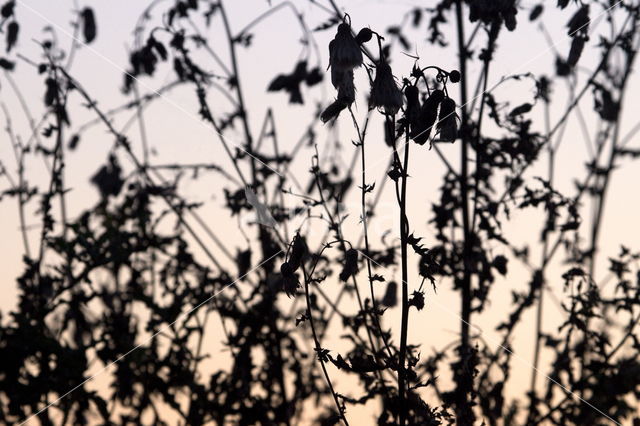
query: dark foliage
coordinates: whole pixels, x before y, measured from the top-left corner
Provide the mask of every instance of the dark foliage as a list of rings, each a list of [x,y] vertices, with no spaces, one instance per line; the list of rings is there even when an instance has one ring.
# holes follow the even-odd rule
[[[640,40],[640,3],[630,0],[617,3],[589,0],[526,5],[514,0],[442,0],[408,11],[403,21],[382,29],[353,27],[351,18],[332,0],[318,7],[331,15],[310,30],[294,3],[277,3],[238,33],[232,31],[224,1],[209,0],[152,1],[138,22],[121,92],[131,100],[120,108],[106,112],[69,67],[79,46],[101,38],[100,16],[87,6],[75,12],[78,40],[65,52],[50,28],[39,42],[43,56],[36,61],[21,57],[20,2],[6,1],[0,9],[7,57],[0,60],[7,82],[18,66],[34,66],[41,78],[42,95],[30,101],[46,107],[40,128],[32,123],[28,142],[14,136],[8,110],[6,131],[17,160],[17,180],[0,163],[0,173],[11,185],[0,198],[18,200],[25,252],[16,309],[0,317],[0,424],[38,419],[43,424],[299,424],[310,421],[324,425],[357,423],[348,409],[362,405],[375,414],[378,425],[566,424],[582,425],[637,422],[640,393],[640,276],[636,249],[623,247],[615,255],[600,253],[604,205],[612,174],[623,161],[640,157],[620,136],[621,114]],[[285,92],[292,108],[310,101],[327,74],[336,96],[318,107],[297,146],[284,145],[276,132],[276,111],[268,109],[260,133],[253,132],[237,52],[252,47],[256,24],[289,7],[302,29],[302,55],[268,83],[266,92]],[[191,89],[200,120],[211,129],[228,156],[229,170],[213,164],[155,165],[143,136],[141,152],[111,118],[122,111],[137,111],[137,122],[144,128],[143,109],[170,86],[141,97],[138,84],[159,74],[171,71],[175,85]],[[567,13],[568,52],[558,52],[553,77],[522,74],[503,76],[502,81],[535,87],[535,94],[506,98],[487,86],[500,41],[531,21],[540,22],[553,8]],[[90,177],[100,199],[75,218],[66,216],[65,154],[76,149],[91,125],[106,130],[113,143],[106,162]],[[589,95],[603,129],[596,136],[596,149],[570,194],[557,189],[555,156],[567,121]],[[182,181],[212,172],[225,184],[220,214],[238,218],[254,213],[256,221],[241,230],[247,246],[235,247],[217,239],[214,228],[198,214],[201,206],[181,193]],[[367,176],[368,125],[380,118],[390,159],[386,176],[397,212],[398,235],[375,239],[370,230],[383,185]],[[445,345],[411,341],[409,329],[433,327],[418,317],[433,308],[441,288],[450,287],[459,301],[458,335]],[[432,151],[431,162],[442,160],[446,170],[424,216],[412,217],[408,210],[408,186],[416,183],[409,167],[412,150]],[[487,341],[474,322],[489,309],[497,288],[524,264],[528,275],[495,328],[500,342]],[[524,395],[506,392],[515,370],[513,342],[528,314],[534,318],[532,383]],[[322,121],[330,133],[337,119],[353,125],[355,161],[345,167],[340,153],[325,160],[318,152],[315,127]],[[409,53],[426,34],[429,47],[444,47],[459,59],[457,70],[416,58],[412,69],[400,70],[392,60],[402,50]],[[565,318],[558,329],[542,329],[543,301],[553,282],[565,292],[558,304]],[[544,220],[527,231],[531,244],[524,247],[506,230],[515,213],[537,212]],[[566,84],[574,97],[561,114],[542,127],[533,119],[561,103],[553,89]],[[361,239],[349,239],[344,205],[349,196],[360,200]],[[50,181],[44,189],[31,185],[24,158],[44,157]],[[224,359],[207,370],[212,354],[203,349],[213,323],[223,332]],[[37,250],[31,250],[24,220],[25,205],[37,204],[40,224]],[[225,32],[228,61],[224,61],[200,27],[217,26]],[[327,68],[310,52],[320,31],[331,32]],[[301,156],[311,167],[305,182],[292,179],[289,169]],[[586,52],[599,61],[584,83],[577,77]],[[597,282],[595,270],[599,257],[608,256],[610,281]],[[369,78],[366,103],[357,98],[356,76]],[[440,151],[441,146],[458,150],[461,159],[455,168]],[[96,119],[81,127],[73,121],[80,106]],[[104,372],[109,389],[95,392],[88,382]],[[231,101],[228,110],[209,104],[214,93]],[[527,173],[533,164],[549,164],[546,177]],[[596,16],[607,16],[608,31],[594,33]],[[391,327],[389,311],[399,309],[399,327]],[[429,226],[430,238],[418,236],[418,223]],[[218,76],[202,58],[214,59],[221,71]],[[233,133],[242,135],[235,147],[225,138]],[[151,25],[153,13],[162,15],[160,27]],[[309,236],[310,225],[321,230],[319,239]],[[563,267],[560,273],[549,266],[556,257]],[[586,202],[592,207],[593,217],[583,218]],[[347,376],[358,386],[342,386]],[[341,348],[328,347],[340,338]]]

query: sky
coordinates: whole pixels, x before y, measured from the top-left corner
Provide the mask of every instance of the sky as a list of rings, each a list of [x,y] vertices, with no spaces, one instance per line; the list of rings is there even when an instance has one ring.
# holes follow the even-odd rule
[[[252,129],[257,134],[267,108],[273,108],[284,151],[294,146],[315,113],[314,103],[330,100],[334,90],[326,80],[321,90],[305,91],[306,106],[289,106],[283,93],[264,92],[274,75],[292,70],[300,54],[300,28],[290,9],[284,8],[254,28],[254,44],[238,56]],[[80,5],[94,7],[99,32],[95,42],[78,50],[70,71],[105,110],[131,100],[121,93],[123,71],[127,68],[128,52],[132,48],[136,23],[147,2],[111,1],[80,1]],[[154,154],[151,160],[159,164],[211,161],[230,170],[230,163],[211,129],[199,118],[192,90],[174,89],[145,110],[148,136]],[[536,24],[528,23],[524,10],[517,17],[522,28],[501,40],[490,88],[505,75],[528,72],[552,74],[555,50],[567,53],[570,44],[565,25],[571,11],[546,13],[543,19],[553,44],[551,48]],[[615,256],[621,243],[633,248],[640,238],[637,216],[640,201],[637,195],[638,170],[633,163],[623,162],[613,178],[603,225],[602,252]],[[98,193],[87,181],[105,161],[113,142],[103,127],[93,126],[84,134],[77,150],[68,154],[66,165],[69,211],[72,218],[97,201]],[[46,26],[53,28],[61,45],[70,45],[72,30],[69,25],[75,12],[72,2],[41,0],[20,0],[15,10],[22,26],[18,50],[31,61],[41,61],[40,49],[33,39],[40,39]],[[422,147],[411,150],[408,212],[417,233],[424,236],[428,245],[435,240],[425,224],[444,169],[434,152]],[[456,337],[458,316],[457,296],[446,283],[436,293],[428,292],[426,309],[414,316],[420,326],[410,329],[409,339],[433,348]],[[0,201],[0,257],[2,261],[0,311],[4,314],[15,306],[17,293],[15,279],[22,270],[21,258],[23,254],[16,201],[8,198]],[[221,239],[233,247],[245,243],[238,232],[238,220],[227,216],[222,190],[230,184],[218,176],[210,175],[197,181],[185,180],[182,190],[191,200],[203,202],[202,215]],[[354,28],[368,26],[382,33],[391,23],[401,22],[405,13],[418,4],[429,6],[432,2],[344,0],[338,3],[350,14]],[[583,176],[588,144],[575,118],[570,119],[558,157],[557,188],[572,194],[574,177]],[[508,311],[511,289],[525,290],[530,274],[522,267],[506,280],[498,280],[491,296],[491,310],[476,323],[489,343],[497,344],[499,335],[492,331],[497,321]],[[26,61],[19,61],[13,79],[29,103],[35,118],[45,112],[41,101],[44,81]],[[372,120],[367,157],[367,175],[380,185],[390,153],[381,138],[381,120]],[[320,155],[332,151],[336,138],[340,143],[340,156],[348,165],[355,151],[350,142],[355,136],[347,116],[340,118],[337,135],[318,125]],[[456,68],[457,58],[451,49],[437,49],[423,42],[424,32],[408,32],[419,42],[416,50],[406,53],[419,56],[421,65],[435,64],[445,69]],[[18,100],[5,76],[0,75],[0,100],[10,112],[13,130],[24,139],[29,138],[28,125]],[[251,22],[254,17],[269,8],[269,2],[261,0],[226,1],[232,26],[236,30]],[[532,317],[527,318],[514,342],[517,354],[514,364],[521,363],[522,388],[528,386],[531,358]],[[370,230],[375,244],[389,227],[395,230],[397,210],[390,191],[386,191]],[[530,228],[538,229],[541,217],[538,213],[516,213],[504,231],[519,241],[536,243],[537,235],[531,235]],[[513,99],[513,105],[533,100],[533,85],[525,80],[505,82],[493,92],[498,98]],[[305,0],[291,1],[312,29],[328,19],[329,13]],[[320,57],[312,50],[310,62],[326,69],[329,43],[334,30],[314,33]],[[173,79],[170,67],[164,65],[154,79],[141,79],[140,92],[150,93]],[[42,187],[48,179],[47,170],[40,158],[33,158],[27,166],[29,181]],[[629,96],[623,110],[623,136],[637,123],[638,99]],[[346,202],[348,212],[354,210],[345,224],[349,238],[358,239],[359,203],[355,198]],[[292,171],[301,182],[305,182],[313,153],[312,148],[304,148]],[[0,138],[0,162],[15,176],[16,164],[4,134]],[[34,202],[27,214],[31,247],[37,246],[39,231]],[[552,329],[564,318],[560,309],[549,302],[544,320],[546,329]],[[395,55],[393,65],[396,76],[406,75],[414,62],[410,56]],[[226,56],[225,42],[218,25],[208,30],[212,47]],[[597,129],[589,101],[581,105],[591,136]],[[588,55],[580,61],[582,79],[596,65],[598,57]],[[229,108],[220,94],[208,93],[215,113]],[[89,122],[93,117],[87,111],[77,107],[73,112],[74,125]],[[137,153],[141,152],[139,129],[133,125],[127,132]],[[458,145],[441,147],[455,168],[458,164]],[[355,115],[362,121],[367,110],[361,92]],[[530,176],[544,175],[547,164],[543,161],[531,168]],[[119,129],[133,113],[127,112],[113,119]],[[391,310],[385,318],[391,324],[399,324],[399,312]],[[562,297],[562,280],[550,284],[557,296]],[[356,86],[366,88],[366,74],[359,72]],[[639,93],[638,80],[633,78],[628,93]],[[230,146],[240,143],[240,133],[229,137]],[[564,106],[561,100],[553,108],[555,118]],[[607,271],[602,262],[596,276],[604,277]],[[640,140],[637,136],[628,145],[638,147]],[[554,264],[558,277],[565,266]],[[170,1],[160,1],[160,9],[168,6]],[[479,69],[471,67],[470,74],[477,75]],[[9,188],[3,179],[0,190]],[[540,117],[540,107],[531,113]],[[505,250],[496,246],[496,256]],[[535,2],[524,2],[526,8]]]

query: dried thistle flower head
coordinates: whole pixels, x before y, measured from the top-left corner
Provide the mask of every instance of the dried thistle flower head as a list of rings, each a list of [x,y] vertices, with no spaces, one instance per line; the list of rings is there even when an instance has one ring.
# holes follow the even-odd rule
[[[355,100],[355,95],[354,74],[353,70],[345,71],[340,71],[332,69],[331,73],[331,77],[332,83],[338,91],[338,99],[344,102],[348,105],[352,104]]]
[[[376,66],[376,75],[371,88],[371,94],[369,102],[370,108],[378,108],[380,112],[390,115],[394,115],[402,108],[403,98],[402,93],[397,85],[390,66],[387,62],[383,61]]]
[[[330,61],[330,67],[339,71],[349,71],[362,65],[363,57],[359,44],[354,37],[348,24],[343,23],[338,26],[336,35],[329,45]]]
[[[320,117],[323,123],[327,122],[338,117],[340,113],[355,101],[355,95],[354,74],[353,70],[341,71],[335,68],[332,68],[331,73],[331,82],[338,91],[337,99],[324,110]]]

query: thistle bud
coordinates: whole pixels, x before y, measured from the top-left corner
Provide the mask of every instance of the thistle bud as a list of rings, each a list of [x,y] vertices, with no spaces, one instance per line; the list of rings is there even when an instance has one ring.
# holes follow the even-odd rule
[[[353,37],[350,26],[346,23],[342,23],[338,27],[336,35],[329,45],[330,55],[330,66],[340,71],[348,71],[360,66],[364,60],[357,40]]]
[[[447,142],[453,142],[457,137],[457,127],[455,109],[456,105],[454,100],[450,98],[445,98],[442,102],[440,108],[438,127],[438,130],[440,134],[440,140]]]
[[[460,82],[461,76],[460,72],[457,70],[452,70],[449,74],[449,81],[453,82],[451,83],[456,83]]]
[[[385,114],[394,115],[399,111],[402,106],[402,93],[397,85],[390,66],[385,62],[380,62],[376,67],[376,75],[372,85],[369,103],[370,108],[378,108],[379,111]]]
[[[367,28],[362,28],[359,32],[356,37],[356,41],[360,44],[366,43],[367,42],[371,40],[372,38],[373,33],[371,29]]]
[[[443,90],[434,90],[431,94],[425,101],[420,109],[420,113],[417,124],[412,127],[410,136],[418,144],[423,145],[428,140],[431,133],[431,130],[435,123],[438,115],[438,107],[445,97]]]

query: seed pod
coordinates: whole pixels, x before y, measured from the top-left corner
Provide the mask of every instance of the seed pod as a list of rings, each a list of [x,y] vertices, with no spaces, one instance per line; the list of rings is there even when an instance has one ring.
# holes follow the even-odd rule
[[[454,100],[450,98],[445,98],[440,105],[440,109],[438,125],[438,130],[440,134],[440,140],[447,142],[453,142],[457,137],[457,129],[455,109],[456,105]]]
[[[514,31],[516,27],[517,24],[516,15],[518,12],[516,8],[514,7],[510,7],[505,10],[502,11],[502,15],[504,20],[505,26],[508,30],[509,31]]]
[[[585,42],[585,38],[581,37],[575,37],[572,42],[569,54],[567,61],[567,64],[572,67],[575,67],[577,64],[584,48]]]
[[[346,23],[342,23],[338,27],[336,35],[329,45],[330,55],[330,66],[340,71],[348,71],[353,69],[362,65],[363,57],[358,43],[352,34],[350,26]]]
[[[397,85],[390,66],[387,62],[380,62],[376,67],[376,75],[372,84],[369,104],[370,108],[377,108],[381,112],[388,115],[394,115],[399,111],[402,106],[402,94]]]
[[[83,9],[81,13],[82,23],[82,27],[85,43],[89,44],[95,39],[96,35],[96,23],[94,14],[92,9],[87,7]]]
[[[345,256],[344,265],[342,270],[339,276],[341,280],[346,282],[348,279],[350,277],[358,272],[358,254],[357,250],[353,249],[346,250]]]
[[[439,105],[445,97],[443,90],[434,90],[431,94],[425,101],[421,107],[420,114],[417,125],[411,127],[411,135],[410,135],[413,140],[420,145],[424,145],[429,138],[431,130],[435,123],[437,118],[438,110]]]
[[[390,281],[387,285],[386,291],[381,302],[383,306],[390,307],[396,307],[398,298],[397,295],[398,284],[394,281]]]
[[[590,21],[589,13],[590,9],[589,5],[583,5],[572,17],[567,24],[568,29],[567,34],[572,37],[574,37],[578,31],[586,33],[588,32]]]
[[[534,21],[541,15],[544,10],[544,8],[543,4],[538,4],[532,9],[530,13],[529,18],[530,21]]]
[[[10,52],[15,45],[18,37],[19,29],[19,24],[14,20],[9,23],[7,27],[6,38],[6,52]]]
[[[247,249],[249,250],[238,251],[236,255],[236,262],[238,269],[238,276],[243,278],[248,273],[251,266],[251,253],[252,255],[251,249]]]

